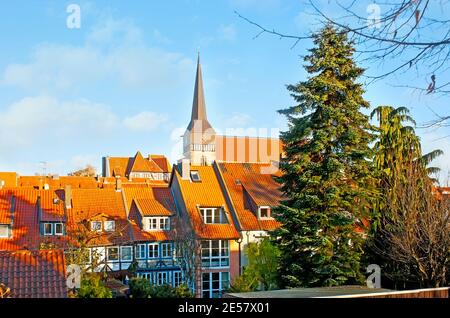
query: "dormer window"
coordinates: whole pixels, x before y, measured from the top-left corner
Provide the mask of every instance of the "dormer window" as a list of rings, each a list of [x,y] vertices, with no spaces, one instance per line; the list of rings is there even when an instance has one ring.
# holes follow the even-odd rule
[[[95,231],[99,232],[102,231],[102,222],[100,221],[91,221],[91,231]]]
[[[63,224],[61,223],[55,223],[54,226],[54,234],[57,235],[63,235]]]
[[[0,238],[9,238],[9,226],[7,225],[0,225]]]
[[[170,228],[170,222],[169,217],[148,217],[148,229],[149,231],[162,230],[169,230]]]
[[[201,182],[201,179],[198,171],[192,170],[194,171],[190,171],[190,175],[192,182]]]
[[[47,223],[43,223],[43,235],[48,236],[54,236],[52,235],[60,236],[64,234],[64,228],[63,223],[55,223],[45,222]]]
[[[104,224],[104,230],[108,232],[116,231],[115,230],[115,221],[105,221]]]
[[[258,209],[259,217],[260,219],[264,219],[271,218],[271,208],[268,206],[260,206]]]
[[[224,212],[223,208],[200,208],[200,212],[204,223],[207,224],[228,224],[228,220]]]

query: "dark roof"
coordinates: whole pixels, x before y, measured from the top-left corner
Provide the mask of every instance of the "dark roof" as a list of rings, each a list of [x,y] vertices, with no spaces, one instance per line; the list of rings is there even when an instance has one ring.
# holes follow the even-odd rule
[[[40,251],[17,251],[13,252],[7,251],[0,251],[0,283],[4,284],[11,289],[11,297],[16,298],[67,298],[66,275],[66,270],[64,254],[62,250],[52,250],[50,251],[42,250]]]
[[[239,293],[234,293],[226,294],[225,297],[240,298],[311,298],[334,297],[357,295],[379,293],[392,291],[387,289],[369,288],[365,286],[358,286],[353,286],[320,287],[314,288],[297,288],[277,290],[253,292]]]

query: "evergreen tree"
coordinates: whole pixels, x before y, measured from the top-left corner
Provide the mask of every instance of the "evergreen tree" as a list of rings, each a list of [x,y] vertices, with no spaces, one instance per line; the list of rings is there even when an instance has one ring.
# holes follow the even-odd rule
[[[345,34],[328,25],[314,35],[314,47],[305,58],[307,64],[305,68],[310,75],[307,81],[287,86],[298,105],[279,111],[287,116],[289,129],[281,134],[286,156],[279,165],[283,173],[277,180],[282,184],[281,188],[287,198],[275,211],[282,226],[274,234],[281,250],[280,271],[283,286],[289,287],[302,286],[329,286],[355,283],[361,281],[360,262],[362,253],[363,237],[360,230],[361,220],[369,218],[370,202],[374,196],[374,184],[372,156],[369,144],[374,140],[373,128],[370,124],[368,116],[362,113],[363,109],[368,108],[369,104],[363,97],[364,89],[357,81],[364,71],[356,65],[353,59],[354,48],[352,43]]]

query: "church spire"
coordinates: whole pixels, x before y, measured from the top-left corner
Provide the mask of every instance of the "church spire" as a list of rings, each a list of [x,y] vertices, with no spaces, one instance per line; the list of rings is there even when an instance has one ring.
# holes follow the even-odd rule
[[[196,120],[207,120],[206,112],[206,108],[204,94],[202,75],[200,60],[200,53],[198,53],[197,70],[195,83],[193,103],[192,108],[191,121]]]

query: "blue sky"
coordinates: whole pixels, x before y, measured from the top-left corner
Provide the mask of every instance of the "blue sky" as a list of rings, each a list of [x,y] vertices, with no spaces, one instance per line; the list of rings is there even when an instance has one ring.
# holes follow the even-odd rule
[[[24,175],[43,171],[41,162],[47,162],[47,172],[63,174],[89,163],[100,169],[102,156],[133,156],[138,149],[145,154],[165,154],[173,161],[179,158],[180,137],[188,123],[191,109],[197,51],[201,53],[208,116],[213,126],[222,132],[229,128],[285,128],[285,119],[275,111],[294,104],[285,86],[306,79],[300,58],[312,44],[307,41],[301,42],[291,50],[292,42],[265,35],[253,39],[258,30],[235,16],[234,9],[262,24],[287,33],[299,34],[315,27],[313,19],[306,13],[310,10],[301,1],[255,0],[202,1],[198,0],[160,1],[20,1],[1,4],[0,17],[1,43],[0,58],[0,171],[15,171]],[[427,84],[414,74],[405,74],[367,87],[366,97],[373,105],[386,104],[409,107],[419,123],[433,119],[430,109],[444,113],[449,101],[448,97],[413,94],[407,89],[391,86],[397,82]],[[450,128],[435,130],[419,130],[426,150],[442,148],[447,154],[436,162],[443,170],[441,178],[445,183],[449,167],[450,145]],[[81,29],[70,29],[66,27],[67,7],[71,2],[81,6]],[[364,65],[370,71],[380,66]],[[328,1],[322,3],[324,10]]]

